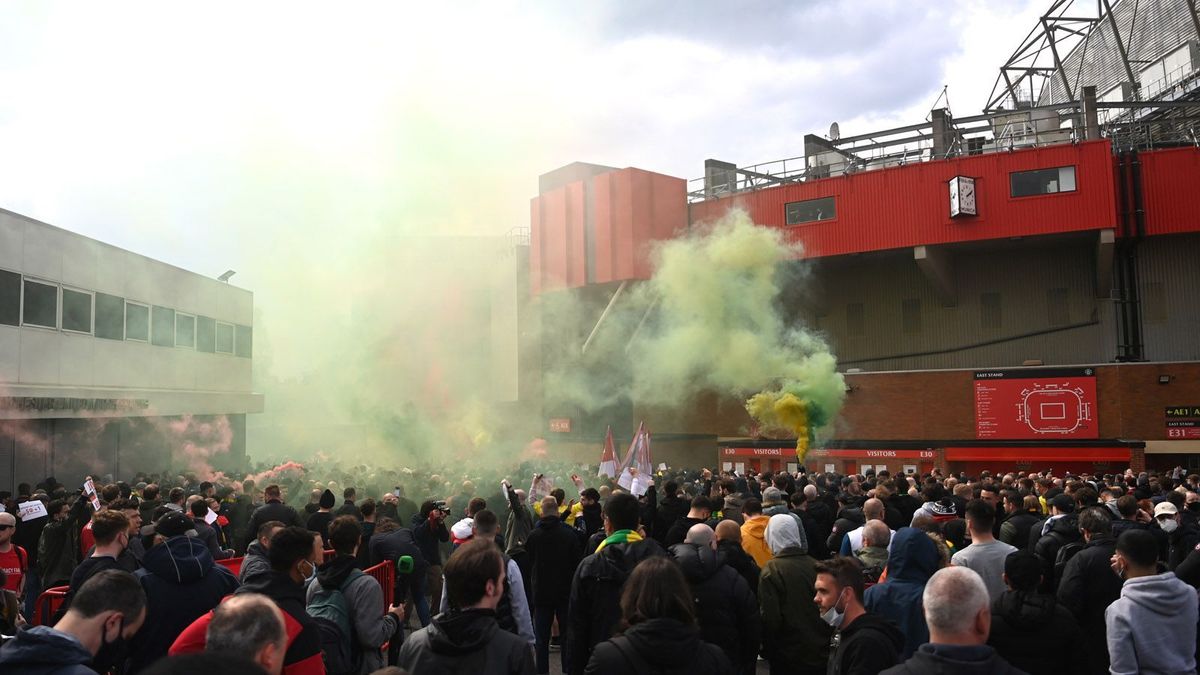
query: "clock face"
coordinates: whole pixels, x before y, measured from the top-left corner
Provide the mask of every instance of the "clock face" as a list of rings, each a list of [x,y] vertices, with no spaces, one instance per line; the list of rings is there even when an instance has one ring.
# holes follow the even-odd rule
[[[949,181],[950,211],[951,217],[972,216],[977,215],[977,204],[974,178],[958,176]]]

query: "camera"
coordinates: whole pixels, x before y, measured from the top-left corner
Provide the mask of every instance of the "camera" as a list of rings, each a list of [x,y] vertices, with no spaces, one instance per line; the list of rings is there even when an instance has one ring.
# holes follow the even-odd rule
[[[437,500],[434,505],[437,510],[444,514],[449,514],[450,511],[445,500]]]

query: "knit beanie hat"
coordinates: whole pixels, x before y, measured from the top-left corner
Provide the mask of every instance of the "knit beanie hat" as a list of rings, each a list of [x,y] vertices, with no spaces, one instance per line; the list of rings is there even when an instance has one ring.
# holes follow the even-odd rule
[[[332,508],[336,503],[336,498],[332,490],[326,489],[322,494],[319,501],[319,506],[322,508]]]

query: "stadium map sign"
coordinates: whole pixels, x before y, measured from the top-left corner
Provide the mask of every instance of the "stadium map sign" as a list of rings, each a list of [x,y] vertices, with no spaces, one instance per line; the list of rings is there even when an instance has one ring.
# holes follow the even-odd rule
[[[974,372],[974,387],[976,422],[976,437],[980,439],[1098,439],[1096,378],[1094,368],[1053,368],[1049,369],[994,370]]]

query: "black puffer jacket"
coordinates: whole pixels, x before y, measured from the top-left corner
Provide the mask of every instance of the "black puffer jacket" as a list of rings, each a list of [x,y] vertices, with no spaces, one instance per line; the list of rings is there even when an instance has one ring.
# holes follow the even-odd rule
[[[1076,617],[1083,635],[1083,644],[1093,672],[1103,672],[1108,669],[1109,661],[1107,649],[1105,611],[1107,607],[1121,596],[1122,580],[1111,571],[1110,562],[1115,550],[1115,541],[1109,534],[1097,535],[1067,562],[1057,593],[1057,599]]]
[[[724,540],[718,543],[718,551],[723,557],[725,564],[734,569],[746,582],[752,593],[757,596],[759,579],[761,571],[754,559],[741,547],[740,542]]]
[[[670,552],[683,571],[693,594],[702,639],[721,648],[738,672],[754,673],[761,632],[761,624],[756,597],[744,579],[711,547],[683,543],[671,547]]]
[[[535,606],[554,607],[565,603],[570,595],[573,573],[582,556],[582,546],[577,532],[567,525],[556,515],[540,519],[526,540],[525,549],[530,561],[533,602]]]
[[[619,598],[626,580],[638,563],[645,559],[667,554],[655,540],[644,541],[619,543],[606,546],[598,552],[584,558],[577,567],[572,582],[567,637],[568,672],[572,675],[581,675],[590,658],[595,645],[613,636],[620,618]]]
[[[491,610],[473,609],[439,614],[430,624],[406,639],[400,649],[396,665],[410,673],[469,673],[473,675],[532,675],[535,671],[532,648],[522,638],[500,629]]]
[[[1030,532],[1034,526],[1040,524],[1041,518],[1037,515],[1028,511],[1017,511],[1004,520],[1000,527],[998,539],[1021,550],[1027,549],[1029,545]]]
[[[1052,594],[1057,588],[1060,580],[1056,574],[1055,563],[1059,551],[1065,544],[1082,541],[1078,528],[1078,518],[1076,514],[1067,514],[1057,518],[1051,523],[1048,532],[1037,539],[1033,550],[1041,563],[1043,580],[1039,591]],[[1032,540],[1037,529],[1033,529],[1030,536]]]
[[[667,534],[674,523],[680,518],[686,516],[690,509],[690,503],[674,495],[667,495],[657,506],[657,511],[651,530],[652,535],[660,544],[664,544]]]
[[[1051,595],[1006,590],[992,605],[992,622],[988,642],[999,654],[1015,667],[1034,675],[1074,675],[1086,672],[1085,662],[1071,646],[1080,644],[1082,636],[1075,617]]]
[[[729,660],[718,646],[702,642],[698,628],[667,618],[657,618],[641,622],[631,627],[622,635],[597,645],[584,671],[590,675],[629,675],[633,673],[655,673],[689,675],[722,675],[733,672]]]

